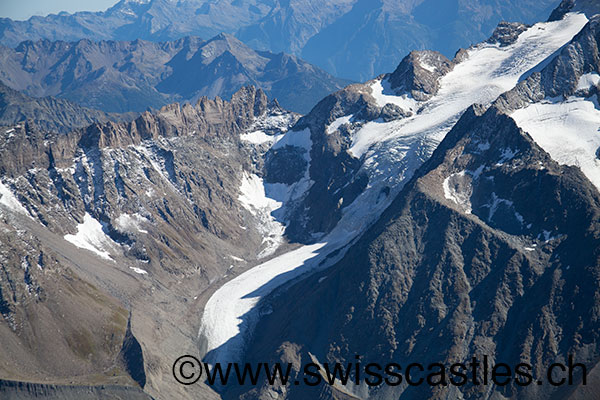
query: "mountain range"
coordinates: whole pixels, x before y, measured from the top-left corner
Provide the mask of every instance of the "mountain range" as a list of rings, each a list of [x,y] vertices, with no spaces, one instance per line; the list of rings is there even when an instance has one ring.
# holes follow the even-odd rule
[[[379,10],[403,9],[413,22],[421,7],[429,7],[423,18],[439,17],[456,28],[452,4],[475,31],[501,12],[532,13],[550,4],[499,2],[479,20],[483,2],[397,2],[165,2],[124,0],[106,12],[33,18],[3,31],[4,39],[18,27],[34,31],[57,21],[78,36],[73,20],[94,34],[99,20],[109,18],[103,35],[138,35],[138,15],[158,36],[130,41],[27,41],[1,49],[0,132],[0,355],[0,398],[20,398],[383,399],[594,399],[600,384],[600,280],[600,5],[595,0],[565,0],[538,21],[500,22],[487,38],[453,54],[432,50],[415,50],[398,57],[388,72],[337,90],[324,84],[333,78],[294,57],[251,50],[231,35],[221,34],[208,41],[193,37],[160,42],[144,41],[190,28],[172,22],[182,10],[220,31],[238,21],[237,37],[269,31],[265,17],[301,28],[284,17],[286,10],[312,6],[328,17],[328,25],[370,30],[362,16],[383,32],[386,23],[409,30],[411,23],[375,18]],[[542,379],[549,366],[573,358],[587,368],[587,384],[579,368],[572,385],[531,384],[483,385],[367,385],[270,383],[262,376],[257,385],[180,385],[173,377],[173,362],[181,355],[194,354],[205,362],[290,363],[293,379],[301,379],[302,365],[355,362],[357,354],[367,363],[455,363],[486,355],[493,363],[530,363],[535,380]],[[326,93],[301,114],[274,100],[274,86],[292,76],[321,87]],[[282,86],[299,100],[308,96],[310,85],[288,82]],[[138,114],[113,114],[82,107],[107,108],[116,111],[136,109]],[[436,25],[450,41],[460,37],[449,28]],[[355,58],[358,65],[373,56],[366,52]],[[310,14],[294,10],[292,22]],[[341,28],[332,29],[340,39],[347,39]]]
[[[478,0],[467,2],[455,0],[403,0],[399,1],[379,0],[342,0],[326,1],[304,0],[187,0],[183,1],[163,0],[122,0],[104,12],[61,13],[42,17],[33,17],[26,21],[13,21],[6,18],[0,19],[0,43],[15,48],[21,41],[42,39],[72,41],[84,38],[95,40],[135,40],[170,41],[193,35],[206,39],[223,32],[233,34],[251,47],[276,53],[283,52],[301,57],[336,76],[357,81],[363,81],[394,68],[398,60],[412,50],[430,49],[439,51],[451,58],[457,49],[484,40],[492,32],[498,22],[505,20],[532,23],[547,17],[556,5],[554,0],[520,1]]]
[[[194,101],[203,96],[220,96],[227,99],[242,86],[251,84],[261,88],[272,98],[277,98],[282,105],[298,112],[306,112],[320,98],[344,86],[348,82],[334,77],[319,69],[293,56],[254,51],[230,35],[221,34],[207,41],[192,36],[174,41],[157,43],[140,40],[129,42],[102,41],[96,42],[85,39],[74,42],[52,42],[45,40],[21,42],[16,48],[0,47],[0,80],[12,88],[34,97],[52,96],[66,99],[84,106],[110,112],[139,112],[153,108],[157,108],[174,101]]]

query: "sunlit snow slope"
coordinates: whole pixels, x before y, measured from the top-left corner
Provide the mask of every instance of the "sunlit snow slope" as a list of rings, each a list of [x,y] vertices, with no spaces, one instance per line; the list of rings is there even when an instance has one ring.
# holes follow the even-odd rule
[[[596,94],[592,98],[586,99],[574,96],[566,99],[547,99],[541,102],[530,105],[511,114],[511,116],[523,130],[529,134],[554,160],[561,164],[579,167],[589,180],[600,190],[600,162],[598,158],[600,147],[600,108]],[[600,76],[596,74],[585,74],[579,81],[578,89],[586,89],[600,81]]]
[[[537,24],[522,33],[516,42],[506,47],[485,43],[469,49],[467,57],[442,78],[439,92],[427,101],[419,102],[406,95],[396,97],[389,89],[388,82],[377,80],[370,84],[375,98],[381,106],[390,102],[415,111],[414,116],[390,122],[374,121],[356,125],[353,131],[351,153],[362,161],[362,167],[369,177],[368,187],[353,203],[344,208],[344,214],[337,226],[318,243],[301,247],[276,257],[255,267],[227,283],[217,290],[206,304],[202,317],[200,334],[206,341],[207,352],[216,350],[210,354],[209,361],[233,362],[241,356],[245,340],[252,332],[260,312],[257,302],[280,285],[304,273],[327,267],[344,255],[342,250],[334,257],[326,258],[336,250],[344,248],[372,223],[390,203],[406,182],[429,156],[467,107],[475,103],[489,104],[504,92],[514,87],[523,76],[571,40],[587,21],[583,14],[570,14],[560,21]],[[327,131],[335,130],[340,125],[351,121],[352,116],[334,122]]]

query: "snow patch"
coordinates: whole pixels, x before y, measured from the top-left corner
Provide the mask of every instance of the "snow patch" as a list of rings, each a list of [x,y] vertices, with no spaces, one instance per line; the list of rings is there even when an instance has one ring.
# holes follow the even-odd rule
[[[113,261],[109,253],[107,250],[113,249],[116,243],[105,234],[103,230],[103,225],[87,213],[84,216],[84,222],[77,225],[77,231],[76,235],[68,234],[63,238],[76,246],[93,252],[102,258]]]
[[[254,174],[249,174],[244,171],[240,188],[240,194],[238,198],[243,207],[247,209],[258,220],[258,224],[257,228],[263,236],[263,248],[257,258],[262,258],[267,256],[273,254],[282,242],[285,229],[284,225],[275,219],[272,212],[282,207],[282,202],[273,199],[267,196],[265,190],[265,185],[262,178]]]
[[[289,131],[286,133],[274,144],[273,149],[277,149],[282,148],[286,146],[293,146],[303,148],[309,152],[312,146],[311,133],[309,128],[305,128],[304,130],[300,131]]]
[[[20,214],[25,215],[31,218],[29,213],[21,204],[16,197],[10,190],[9,188],[0,181],[0,204],[5,206],[11,210]]]
[[[131,269],[136,273],[138,274],[142,274],[143,275],[148,274],[146,270],[136,267],[128,267]]]
[[[424,69],[430,72],[435,72],[437,68],[426,61],[425,57],[420,57],[419,60],[419,65]]]
[[[353,117],[352,113],[351,115],[340,117],[338,118],[329,125],[326,128],[326,132],[327,134],[331,134],[338,130],[342,125],[349,123]]]
[[[509,200],[505,199],[499,198],[495,192],[491,193],[492,198],[490,203],[480,206],[483,208],[488,208],[489,210],[487,221],[490,222],[501,204],[505,204],[508,208],[513,206],[513,202]],[[520,218],[516,215],[517,219]]]
[[[123,213],[115,221],[118,228],[126,232],[135,232],[135,231],[146,234],[149,232],[141,228],[140,224],[145,223],[150,223],[147,219],[137,213],[131,215],[129,214]]]
[[[477,149],[479,152],[483,152],[484,151],[489,150],[490,146],[491,146],[489,142],[487,140],[486,142],[480,143],[477,144]]]
[[[282,135],[270,135],[260,130],[246,133],[240,135],[240,140],[259,145],[267,143],[273,143],[277,141]]]
[[[409,94],[396,95],[389,82],[387,79],[383,80],[379,79],[374,81],[371,85],[372,96],[374,97],[378,106],[383,107],[387,104],[394,104],[406,111],[417,112],[419,102],[416,100]]]
[[[579,79],[578,84],[576,88],[576,90],[586,90],[592,87],[593,86],[597,86],[600,81],[600,75],[597,74],[599,73],[589,73],[582,75]]]
[[[466,171],[460,171],[462,172],[452,174],[443,180],[443,187],[445,198],[452,201],[456,204],[459,205],[466,214],[470,214],[472,212],[472,208],[470,200],[472,193],[472,186],[466,181],[471,178],[466,178]]]
[[[514,158],[514,156],[518,153],[518,149],[517,151],[507,148],[506,148],[504,149],[503,149],[501,154],[500,159],[496,164],[497,166],[501,166],[502,165],[508,161]]]

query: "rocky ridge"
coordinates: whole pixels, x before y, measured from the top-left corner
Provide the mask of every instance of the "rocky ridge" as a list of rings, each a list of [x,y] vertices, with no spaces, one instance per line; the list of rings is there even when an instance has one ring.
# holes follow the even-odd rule
[[[121,121],[134,118],[134,114],[111,114],[96,110],[84,108],[65,100],[56,99],[51,97],[41,98],[31,98],[0,83],[0,126],[10,126],[27,121],[38,126],[41,130],[65,133],[77,128],[81,128],[96,122]]]

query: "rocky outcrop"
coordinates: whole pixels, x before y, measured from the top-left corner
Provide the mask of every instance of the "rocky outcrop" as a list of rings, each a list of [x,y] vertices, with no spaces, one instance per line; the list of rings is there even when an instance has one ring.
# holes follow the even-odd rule
[[[399,93],[408,93],[414,98],[420,101],[426,100],[433,95],[439,90],[439,79],[451,70],[453,66],[452,62],[443,55],[437,52],[431,51],[413,51],[403,59],[394,72],[390,74],[388,78],[392,88]]]
[[[549,21],[554,21],[562,19],[565,14],[569,12],[583,12],[589,17],[593,16],[599,12],[597,2],[593,0],[563,0],[556,9],[555,8],[549,18]]]
[[[487,42],[493,44],[498,44],[501,46],[507,46],[514,43],[518,38],[520,34],[530,27],[525,24],[514,22],[508,22],[504,21],[500,22]]]

